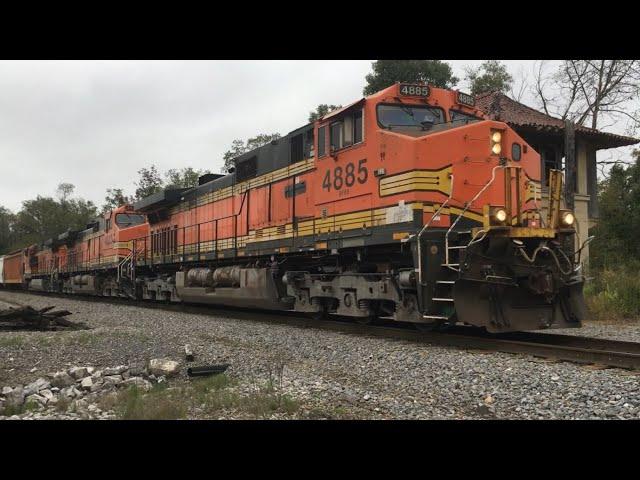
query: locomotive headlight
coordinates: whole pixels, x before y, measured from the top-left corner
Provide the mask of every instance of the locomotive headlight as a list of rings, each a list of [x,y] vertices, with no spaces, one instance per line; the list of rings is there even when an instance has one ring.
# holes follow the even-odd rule
[[[570,227],[574,224],[575,220],[575,218],[574,214],[570,211],[565,211],[561,212],[561,222],[563,226]]]
[[[502,151],[502,143],[501,145],[502,137],[502,132],[495,130],[492,131],[490,136],[491,148],[491,153],[494,155],[500,155]]]
[[[498,222],[502,223],[506,221],[507,214],[505,210],[503,209],[496,209],[494,213],[494,217]]]
[[[488,213],[490,225],[500,226],[504,226],[507,221],[507,212],[505,208],[501,206],[489,206],[488,209]]]

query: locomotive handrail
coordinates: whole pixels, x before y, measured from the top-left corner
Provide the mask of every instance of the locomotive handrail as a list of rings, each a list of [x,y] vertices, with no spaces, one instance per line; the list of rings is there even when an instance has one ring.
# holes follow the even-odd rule
[[[196,252],[191,252],[196,254],[199,260],[201,250],[201,231],[203,226],[210,225],[214,226],[215,237],[212,241],[214,247],[213,251],[217,253],[218,249],[218,221],[234,218],[233,227],[234,233],[232,238],[233,242],[233,248],[237,257],[237,220],[242,214],[246,199],[249,191],[247,190],[242,193],[242,200],[237,213],[232,213],[226,216],[190,225],[181,226],[178,230],[182,230],[182,244],[180,249],[176,248],[176,253],[167,253],[164,248],[158,253],[164,257],[177,255],[181,249],[183,258],[185,254],[185,246],[191,246],[196,245]],[[147,260],[147,254],[153,265],[154,251],[152,239],[156,237],[160,238],[161,235],[167,232],[155,232],[135,239],[132,241],[142,241],[144,238],[144,245],[143,250],[145,263]],[[195,229],[196,235],[196,241],[185,244],[185,233],[187,229]],[[147,238],[150,242],[150,248],[147,248]]]
[[[506,166],[500,165],[496,165],[492,170],[492,177],[476,194],[469,202],[465,202],[465,206],[454,222],[450,226],[445,236],[445,264],[449,268],[458,271],[458,269],[452,268],[449,264],[449,236],[453,229],[464,215],[470,207],[489,186],[495,181],[496,173],[497,169],[501,169],[512,168]]]

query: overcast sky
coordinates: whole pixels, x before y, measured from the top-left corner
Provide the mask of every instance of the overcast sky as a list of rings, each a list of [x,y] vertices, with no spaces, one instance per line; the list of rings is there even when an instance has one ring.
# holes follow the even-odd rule
[[[234,139],[245,139],[260,133],[286,133],[306,123],[308,112],[321,103],[346,104],[361,98],[365,75],[371,70],[371,60],[355,61],[0,61],[0,205],[17,212],[23,200],[34,198],[38,195],[53,196],[59,183],[68,182],[76,186],[75,194],[101,205],[107,188],[123,188],[127,194],[133,193],[138,169],[155,164],[160,171],[188,166],[219,172],[222,162],[222,156]],[[505,61],[514,76],[521,72],[530,74],[533,61]],[[457,77],[463,78],[465,65],[478,66],[482,61],[450,61]],[[533,106],[533,99],[526,96],[523,100]],[[463,89],[467,86],[463,80],[457,87]]]

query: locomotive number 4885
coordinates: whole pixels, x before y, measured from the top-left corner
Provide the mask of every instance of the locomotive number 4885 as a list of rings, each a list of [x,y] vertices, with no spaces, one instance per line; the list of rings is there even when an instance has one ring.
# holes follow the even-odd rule
[[[324,177],[322,187],[328,191],[333,187],[334,190],[341,190],[344,186],[351,187],[357,182],[364,185],[368,178],[368,171],[365,165],[367,159],[363,159],[357,162],[357,167],[353,162],[347,163],[345,167],[337,166],[332,170],[328,169]]]

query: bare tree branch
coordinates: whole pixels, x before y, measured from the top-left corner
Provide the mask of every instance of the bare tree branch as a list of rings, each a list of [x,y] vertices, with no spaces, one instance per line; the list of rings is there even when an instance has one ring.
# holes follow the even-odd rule
[[[565,60],[554,74],[547,76],[544,72],[544,62],[539,63],[534,73],[535,83],[533,92],[546,114],[556,112],[563,120],[570,119],[582,126],[588,121],[595,130],[604,123],[608,126],[614,126],[610,123],[623,116],[632,124],[627,130],[634,131],[640,126],[640,60]],[[551,92],[559,92],[556,96]]]

